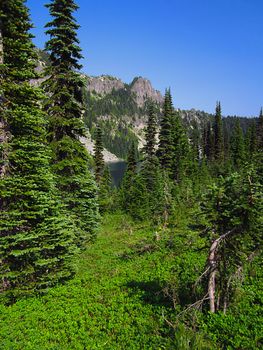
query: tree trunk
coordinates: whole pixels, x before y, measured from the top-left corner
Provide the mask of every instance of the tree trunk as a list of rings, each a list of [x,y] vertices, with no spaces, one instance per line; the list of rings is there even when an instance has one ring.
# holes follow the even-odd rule
[[[216,289],[216,278],[218,263],[218,258],[219,260],[217,253],[219,247],[223,240],[233,233],[235,229],[229,231],[222,235],[213,242],[210,248],[208,259],[208,267],[209,271],[208,278],[208,292],[210,303],[210,311],[211,313],[215,313],[216,309],[216,303],[215,299]]]

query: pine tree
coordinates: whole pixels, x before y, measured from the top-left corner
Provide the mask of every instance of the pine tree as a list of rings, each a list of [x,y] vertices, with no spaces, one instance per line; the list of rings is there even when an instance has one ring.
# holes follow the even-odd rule
[[[94,235],[98,220],[98,213],[95,183],[88,168],[89,156],[86,150],[79,140],[80,136],[85,136],[85,132],[83,120],[82,90],[83,82],[81,76],[77,71],[82,67],[77,61],[82,57],[81,55],[76,32],[78,26],[72,14],[78,7],[73,0],[52,0],[50,4],[46,5],[53,20],[46,25],[48,29],[46,33],[51,36],[46,45],[46,49],[50,54],[50,64],[46,72],[49,77],[45,82],[44,86],[48,96],[45,106],[47,112],[49,116],[49,140],[51,144],[53,155],[52,159],[53,169],[57,177],[57,183],[63,200],[73,217],[74,221],[80,230],[78,239],[79,243]]]
[[[144,197],[145,193],[147,192],[143,181],[140,176],[137,172],[136,149],[135,142],[130,147],[127,159],[127,167],[123,179],[120,192],[122,205],[123,209],[133,217],[137,219],[141,219],[143,215],[144,208],[148,206]]]
[[[108,166],[105,166],[102,175],[100,179],[99,188],[99,207],[101,212],[105,212],[105,211],[109,210],[112,204],[113,188],[112,189],[113,180]]]
[[[136,147],[134,142],[133,142],[130,148],[127,159],[127,168],[126,173],[136,174],[137,163],[136,159],[137,147]]]
[[[216,109],[215,119],[214,126],[214,140],[215,150],[214,148],[215,155],[215,159],[220,162],[221,161],[224,159],[224,152],[223,133],[223,129],[221,111],[221,107],[220,102],[217,102]]]
[[[155,116],[153,107],[152,102],[149,106],[148,115],[149,115],[146,129],[145,138],[146,143],[144,149],[144,154],[145,152],[147,158],[152,158],[155,154],[156,150],[155,149],[157,143],[156,139],[157,131],[157,125],[156,116]]]
[[[57,199],[54,179],[50,169],[50,152],[46,144],[46,117],[40,109],[40,101],[44,98],[41,90],[29,84],[29,79],[36,78],[35,68],[36,56],[29,32],[31,25],[29,19],[28,10],[24,4],[24,0],[3,0],[0,7],[1,31],[3,38],[3,52],[1,70],[1,95],[3,94],[5,101],[1,113],[11,135],[8,140],[8,165],[5,171],[1,173],[0,186],[1,199],[0,204],[0,254],[1,258],[0,271],[1,276],[0,291],[11,298],[53,285],[60,280],[69,278],[73,272],[71,260],[74,249],[73,243],[74,235],[74,228],[63,214],[63,210]]]
[[[172,157],[173,153],[172,138],[172,118],[173,110],[172,99],[170,89],[165,91],[165,97],[163,109],[163,115],[161,120],[159,138],[159,143],[157,152],[162,168],[170,174],[172,171]]]
[[[214,156],[214,140],[212,130],[211,123],[212,122],[208,121],[204,128],[203,135],[203,153],[206,159],[209,161],[213,160]]]
[[[183,179],[186,175],[187,168],[189,168],[190,162],[190,150],[188,138],[186,131],[182,124],[181,115],[177,112],[172,113],[171,130],[171,139],[172,145],[171,150],[172,148],[171,159],[171,173],[170,178],[178,182]]]
[[[231,151],[232,161],[235,167],[238,168],[242,165],[245,159],[245,146],[244,141],[243,132],[241,128],[239,119],[236,120],[236,121],[233,135],[231,139]]]
[[[263,150],[263,112],[262,108],[261,108],[258,120],[257,127],[257,142],[258,150],[262,152]]]
[[[94,153],[95,169],[95,177],[98,184],[99,184],[102,176],[105,165],[103,157],[103,150],[102,135],[102,131],[100,127],[101,126],[97,126],[95,137]]]
[[[246,135],[245,142],[247,159],[250,160],[252,160],[257,150],[257,141],[256,128],[256,124],[254,121],[251,126],[251,127],[248,128]]]

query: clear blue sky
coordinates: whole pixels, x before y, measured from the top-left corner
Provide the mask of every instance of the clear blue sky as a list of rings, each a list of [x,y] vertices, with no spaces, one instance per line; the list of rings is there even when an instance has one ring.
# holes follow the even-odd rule
[[[257,116],[263,103],[263,0],[117,0],[75,0],[80,7],[76,17],[81,26],[79,37],[85,58],[82,63],[84,72],[91,75],[109,74],[120,78],[128,83],[137,75],[149,78],[155,88],[163,92],[166,87],[171,87],[175,107],[187,109],[194,108],[214,112],[216,100],[221,100],[223,115]],[[36,37],[34,43],[42,49],[45,41],[44,26],[48,19],[48,10],[43,6],[49,0],[28,0],[27,4],[31,12],[31,17],[35,27],[33,32]]]

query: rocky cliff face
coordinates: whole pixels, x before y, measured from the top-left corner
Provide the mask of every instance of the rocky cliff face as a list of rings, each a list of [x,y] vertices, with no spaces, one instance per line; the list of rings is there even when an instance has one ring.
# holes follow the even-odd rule
[[[103,75],[102,76],[96,77],[87,77],[87,81],[86,86],[87,91],[94,93],[94,92],[98,94],[103,95],[111,93],[113,89],[117,90],[124,89],[125,85],[120,79],[109,76]]]
[[[143,108],[147,100],[151,100],[158,104],[162,104],[164,99],[161,93],[153,88],[150,81],[148,79],[141,77],[135,77],[131,84],[126,84],[119,79],[108,75],[104,75],[97,77],[87,77],[86,87],[87,91],[91,93],[95,93],[101,95],[105,95],[109,94],[114,90],[129,90],[133,96],[134,100],[139,108]]]
[[[164,99],[161,93],[153,88],[150,81],[145,78],[139,77],[134,79],[130,86],[131,86],[131,92],[135,94],[135,100],[138,106],[140,107],[144,107],[144,106],[147,101],[147,100],[151,100],[157,103],[158,104],[162,104]]]

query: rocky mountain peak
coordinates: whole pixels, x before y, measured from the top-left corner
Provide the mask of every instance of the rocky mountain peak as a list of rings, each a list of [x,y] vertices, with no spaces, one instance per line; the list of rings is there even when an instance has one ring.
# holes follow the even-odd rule
[[[118,90],[122,89],[126,86],[125,85],[120,79],[107,75],[100,75],[102,76],[94,77],[88,77],[87,80],[87,86],[86,84],[87,91],[94,92],[101,95],[110,94],[113,89]]]
[[[126,84],[119,79],[108,75],[104,75],[96,77],[87,77],[87,83],[86,87],[89,92],[98,94],[102,95],[106,95],[111,93],[113,89],[117,90],[126,89],[130,90],[134,97],[134,99],[138,107],[143,107],[146,101],[150,99],[159,104],[163,103],[163,97],[160,92],[156,90],[152,87],[151,82],[147,79],[142,77],[138,77],[134,78],[131,84]]]
[[[143,107],[147,99],[150,99],[158,103],[158,104],[162,104],[163,102],[163,97],[161,93],[153,88],[150,81],[148,79],[141,77],[136,77],[130,85],[131,89],[131,91],[135,93],[135,96],[136,102],[139,107]]]

